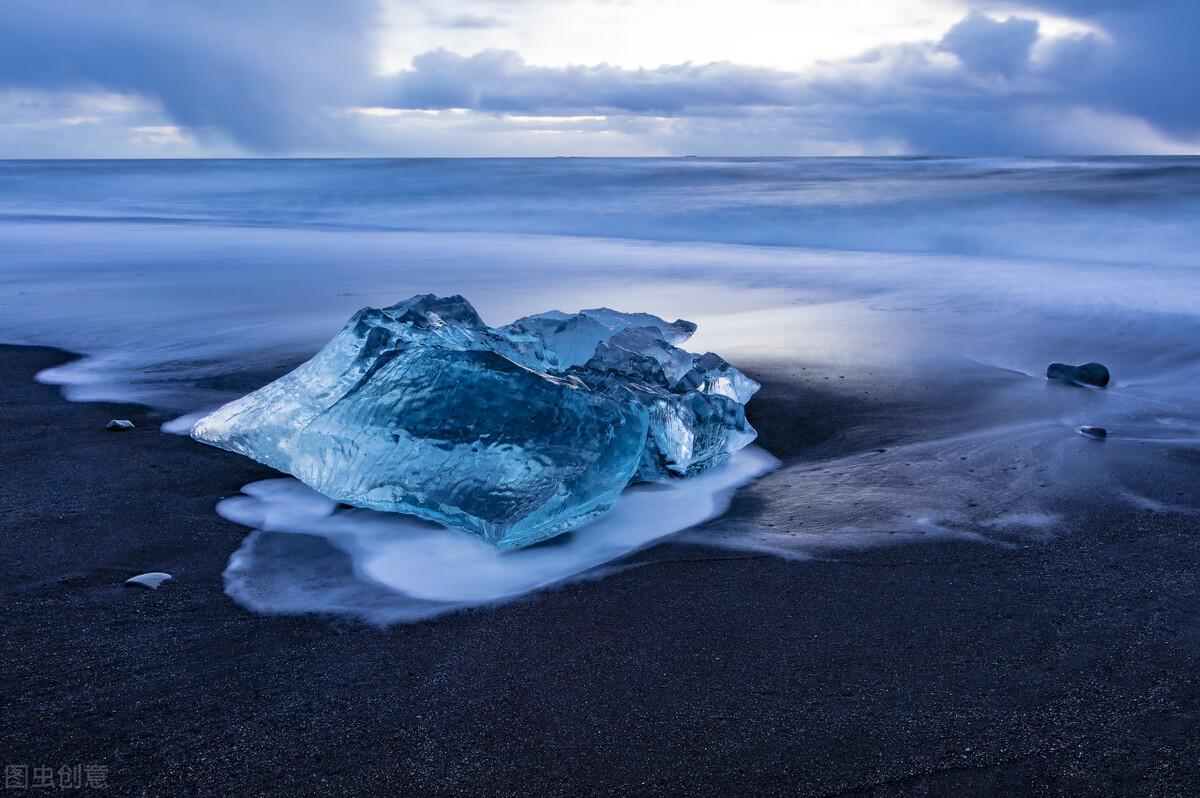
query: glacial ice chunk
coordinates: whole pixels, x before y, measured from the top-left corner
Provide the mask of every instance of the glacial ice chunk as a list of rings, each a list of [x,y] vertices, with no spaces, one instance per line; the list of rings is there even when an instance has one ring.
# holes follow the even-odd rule
[[[370,509],[408,513],[470,532],[503,549],[523,547],[582,525],[609,510],[628,483],[689,477],[719,464],[756,437],[743,408],[759,385],[714,354],[695,355],[678,348],[696,329],[693,323],[602,309],[532,315],[501,328],[488,328],[465,298],[422,295],[384,309],[364,308],[313,358],[271,384],[226,405],[195,423],[194,438],[240,453],[292,475],[332,499]]]

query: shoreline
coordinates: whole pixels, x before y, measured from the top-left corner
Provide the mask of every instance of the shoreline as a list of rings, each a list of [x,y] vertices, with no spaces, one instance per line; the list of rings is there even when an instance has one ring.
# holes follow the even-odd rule
[[[73,357],[53,349],[0,345],[3,536],[7,556],[3,648],[7,706],[0,719],[6,764],[106,764],[111,794],[457,793],[474,794],[731,794],[752,785],[757,794],[992,794],[1016,791],[1182,795],[1200,781],[1200,563],[1194,518],[1135,510],[1097,512],[1080,532],[1013,549],[950,541],[873,549],[805,563],[668,541],[636,555],[638,566],[597,581],[570,583],[514,602],[382,630],[314,616],[254,616],[225,597],[220,574],[248,531],[215,515],[215,501],[275,472],[241,457],[160,432],[156,412],[137,405],[69,403],[32,374]],[[754,422],[776,456],[848,444],[837,424],[839,398],[822,406],[798,400],[783,383],[767,380]],[[124,587],[126,577],[159,569],[176,577],[156,592]],[[132,418],[138,429],[114,435],[102,428],[111,417]]]

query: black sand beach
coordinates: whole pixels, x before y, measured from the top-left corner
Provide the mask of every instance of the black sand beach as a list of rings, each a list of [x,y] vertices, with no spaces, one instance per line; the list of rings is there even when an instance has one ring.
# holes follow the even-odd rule
[[[1164,513],[1104,510],[1074,532],[1016,548],[944,542],[840,554],[834,561],[799,562],[667,542],[639,556],[646,563],[598,582],[574,584],[515,603],[383,630],[321,618],[256,616],[236,606],[222,591],[221,571],[248,531],[215,515],[215,501],[273,473],[240,457],[158,431],[161,420],[134,406],[68,403],[32,375],[69,357],[55,350],[0,346],[0,523],[5,559],[0,740],[4,763],[30,766],[104,765],[110,795],[699,795],[1195,795],[1200,783],[1200,518]],[[753,409],[765,443],[784,456],[837,445],[839,407],[769,382]],[[176,577],[157,592],[121,586],[126,577],[157,569]],[[138,429],[116,434],[103,431],[110,418],[131,418]]]

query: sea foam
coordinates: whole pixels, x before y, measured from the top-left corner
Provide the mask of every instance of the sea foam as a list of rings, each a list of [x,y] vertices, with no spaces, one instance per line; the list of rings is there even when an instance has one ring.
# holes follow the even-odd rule
[[[242,495],[221,501],[216,510],[225,518],[256,530],[233,556],[225,573],[226,592],[244,607],[263,613],[338,613],[381,624],[419,620],[463,608],[512,600],[536,590],[597,573],[596,569],[619,559],[677,532],[722,514],[735,489],[776,468],[777,460],[753,445],[735,454],[726,464],[685,481],[634,486],[626,490],[612,510],[591,524],[540,545],[513,551],[501,551],[472,535],[402,515],[346,508],[292,479],[265,480],[244,487]],[[316,547],[314,537],[328,545]]]

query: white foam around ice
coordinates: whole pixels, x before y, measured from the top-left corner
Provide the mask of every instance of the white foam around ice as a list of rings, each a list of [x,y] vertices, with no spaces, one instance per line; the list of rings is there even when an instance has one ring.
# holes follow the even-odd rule
[[[246,486],[242,495],[223,500],[216,509],[225,518],[261,531],[319,536],[351,557],[352,572],[331,573],[315,563],[310,570],[301,559],[286,563],[268,561],[272,555],[252,537],[234,556],[225,575],[227,594],[252,610],[271,613],[326,612],[355,615],[374,622],[416,620],[457,608],[503,601],[579,576],[685,528],[697,525],[725,511],[736,488],[776,468],[777,460],[759,448],[750,447],[735,454],[727,464],[690,479],[663,485],[642,485],[627,490],[612,511],[587,526],[538,546],[504,552],[471,535],[431,524],[406,516],[343,508],[293,479],[266,480]],[[370,592],[371,599],[355,602],[353,579],[390,592],[395,598],[380,605],[378,589]]]
[[[161,430],[166,433],[176,435],[189,436],[196,423],[211,412],[211,408],[203,410],[192,412],[170,419],[161,425]]]

